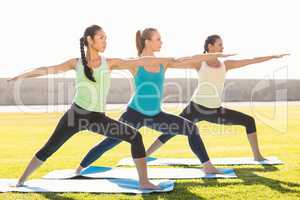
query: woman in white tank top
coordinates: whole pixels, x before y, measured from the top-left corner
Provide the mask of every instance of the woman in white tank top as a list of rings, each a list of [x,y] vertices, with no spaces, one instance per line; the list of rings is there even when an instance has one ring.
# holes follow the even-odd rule
[[[251,59],[237,60],[229,60],[221,61],[217,59],[196,64],[193,66],[198,72],[198,85],[192,97],[190,102],[180,115],[181,116],[195,123],[201,121],[206,121],[217,124],[230,125],[240,125],[245,127],[246,129],[248,140],[252,149],[253,155],[255,160],[260,161],[265,160],[259,149],[255,122],[254,118],[246,114],[225,108],[221,106],[222,102],[222,97],[226,74],[228,70],[239,68],[252,64],[264,62],[276,58],[281,58],[289,54],[283,54],[273,56],[259,57]],[[221,37],[217,35],[211,35],[206,39],[204,47],[204,53],[210,53],[223,52],[223,43]],[[150,147],[147,151],[148,156],[151,154],[175,135],[161,135]]]

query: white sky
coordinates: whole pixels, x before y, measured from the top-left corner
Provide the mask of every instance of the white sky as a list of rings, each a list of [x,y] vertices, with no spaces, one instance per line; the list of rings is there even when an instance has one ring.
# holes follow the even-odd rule
[[[293,54],[289,58],[267,62],[266,64],[255,65],[233,71],[228,73],[228,78],[274,78],[281,78],[300,79],[300,54],[299,7],[296,0],[257,0],[239,1],[235,0],[217,1],[209,0],[205,1],[199,0],[129,0],[125,1],[119,0],[94,0],[74,1],[50,0],[46,1],[34,0],[12,0],[0,2],[0,23],[1,27],[0,48],[0,77],[10,77],[35,67],[57,64],[71,58],[79,56],[79,40],[85,28],[92,24],[97,24],[103,27],[108,36],[108,46],[105,53],[106,57],[132,57],[136,56],[135,41],[135,31],[147,27],[155,27],[160,31],[164,45],[158,56],[185,56],[203,52],[204,39],[211,34],[220,34],[223,38],[226,53],[239,53],[238,58],[243,58],[288,52]],[[178,70],[169,70],[168,76],[175,77],[187,75],[195,76],[197,72],[190,72]],[[127,73],[117,72],[122,76]],[[67,76],[63,74],[58,77]]]

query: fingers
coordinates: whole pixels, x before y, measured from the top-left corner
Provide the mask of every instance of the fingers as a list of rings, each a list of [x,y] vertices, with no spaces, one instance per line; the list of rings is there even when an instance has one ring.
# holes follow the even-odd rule
[[[281,54],[281,57],[288,56],[292,55],[288,53],[286,54]]]
[[[283,57],[291,55],[292,54],[286,53],[288,54],[283,54],[275,55],[274,58],[283,58]]]
[[[18,78],[14,77],[16,78],[12,78],[7,80],[6,79],[7,83],[11,83],[14,82],[18,80]]]
[[[9,79],[5,81],[8,83],[10,83],[14,81],[16,79],[11,78],[13,79]]]

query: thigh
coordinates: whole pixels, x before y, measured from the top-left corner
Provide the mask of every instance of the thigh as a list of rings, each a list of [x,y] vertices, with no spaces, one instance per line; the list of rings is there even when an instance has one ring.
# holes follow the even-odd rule
[[[195,125],[190,121],[180,116],[175,115],[163,112],[162,112],[153,118],[152,123],[148,125],[148,127],[164,133],[165,134],[178,134],[187,135],[191,132],[192,132],[195,127]]]
[[[43,158],[46,156],[47,157],[49,156],[57,150],[70,138],[79,131],[78,121],[78,117],[77,115],[71,107],[61,118],[52,134],[46,143],[40,150],[37,154],[37,155],[41,160],[45,160],[47,158]]]
[[[213,118],[215,114],[215,117],[217,113],[216,109],[205,109],[205,107],[199,105],[193,102],[190,102],[183,110],[180,114],[180,116],[194,123],[196,123],[203,120],[207,120],[209,118]]]
[[[250,116],[244,113],[237,111],[222,107],[221,108],[219,112],[219,116],[218,123],[226,125],[243,125],[245,121],[246,121],[250,118],[251,118]]]
[[[130,126],[123,122],[115,120],[107,116],[104,115],[95,120],[93,120],[88,128],[88,130],[101,134],[108,137],[112,138],[129,142],[138,134],[138,131],[134,128]]]
[[[131,126],[136,129],[139,129],[145,125],[146,118],[147,117],[142,114],[130,108],[129,108],[120,116],[119,121],[123,122],[128,125]]]

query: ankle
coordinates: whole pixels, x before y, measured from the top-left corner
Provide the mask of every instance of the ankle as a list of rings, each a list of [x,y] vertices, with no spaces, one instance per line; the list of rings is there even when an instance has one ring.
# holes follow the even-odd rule
[[[253,154],[255,158],[259,157],[262,157],[262,155],[259,151],[254,153]]]
[[[20,178],[17,182],[17,184],[21,184],[22,185],[25,181],[25,179],[24,178]]]
[[[204,168],[205,167],[209,167],[213,165],[212,164],[210,160],[209,160],[203,163]]]

